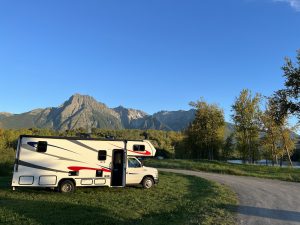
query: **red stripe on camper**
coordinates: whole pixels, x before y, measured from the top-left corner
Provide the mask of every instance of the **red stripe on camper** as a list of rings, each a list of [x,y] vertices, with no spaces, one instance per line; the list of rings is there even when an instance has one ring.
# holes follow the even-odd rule
[[[97,168],[85,167],[75,166],[71,166],[69,167],[68,168],[68,169],[73,171],[88,170],[101,170],[105,172],[112,172],[108,169],[104,168]]]
[[[143,152],[136,151],[130,150],[126,150],[128,151],[136,153],[142,155],[151,155],[151,152],[146,150]]]

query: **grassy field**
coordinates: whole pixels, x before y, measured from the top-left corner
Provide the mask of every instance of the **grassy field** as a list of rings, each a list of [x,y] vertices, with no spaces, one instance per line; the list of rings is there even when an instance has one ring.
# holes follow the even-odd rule
[[[195,161],[191,160],[178,160],[170,159],[158,160],[153,159],[147,160],[144,163],[149,166],[165,168],[169,168],[186,169],[190,170],[211,172],[218,173],[236,175],[250,176],[257,177],[275,179],[281,180],[288,181],[300,182],[300,169],[287,168],[273,167],[269,166],[247,165],[242,165],[234,164],[223,162],[215,161],[199,160]]]
[[[61,194],[53,191],[49,191],[41,189],[20,189],[13,192],[9,186],[10,177],[0,177],[0,224],[23,224],[123,224],[235,224],[234,209],[237,201],[235,194],[225,187],[203,179],[195,177],[178,175],[166,173],[160,173],[160,184],[152,189],[148,190],[136,187],[118,188],[80,188],[73,194]]]

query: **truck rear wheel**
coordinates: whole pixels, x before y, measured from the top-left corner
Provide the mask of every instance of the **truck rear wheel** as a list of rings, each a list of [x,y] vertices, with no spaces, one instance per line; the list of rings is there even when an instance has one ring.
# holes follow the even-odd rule
[[[142,184],[143,188],[148,189],[150,189],[154,184],[154,180],[150,177],[145,177],[142,182]]]
[[[74,183],[70,180],[65,180],[61,182],[59,186],[59,192],[64,193],[70,193],[75,191],[75,187]]]

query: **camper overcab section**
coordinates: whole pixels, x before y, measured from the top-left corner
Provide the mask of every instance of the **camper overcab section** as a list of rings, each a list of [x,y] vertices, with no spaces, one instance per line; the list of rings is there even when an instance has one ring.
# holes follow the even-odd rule
[[[144,188],[149,188],[158,182],[158,174],[157,169],[143,166],[136,157],[150,157],[155,155],[156,150],[149,140],[115,140],[71,137],[55,137],[22,135],[19,139],[16,154],[12,183],[13,188],[22,186],[31,187],[48,187],[57,188],[62,192],[72,192],[76,187],[85,186],[98,186],[123,187],[126,185],[133,185],[142,184]]]

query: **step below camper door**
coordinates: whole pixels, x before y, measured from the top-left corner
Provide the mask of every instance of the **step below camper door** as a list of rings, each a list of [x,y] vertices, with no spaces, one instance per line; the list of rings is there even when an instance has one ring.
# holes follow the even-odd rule
[[[111,180],[111,186],[116,187],[124,187],[125,185],[125,170],[126,166],[125,164],[126,162],[125,157],[125,153],[124,149],[115,149],[114,151],[113,149],[112,161]]]

